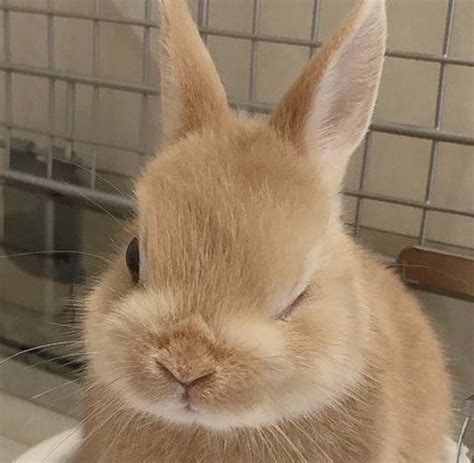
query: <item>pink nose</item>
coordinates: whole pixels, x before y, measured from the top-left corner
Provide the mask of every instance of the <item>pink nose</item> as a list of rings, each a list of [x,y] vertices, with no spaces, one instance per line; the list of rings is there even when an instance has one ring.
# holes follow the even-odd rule
[[[171,379],[175,381],[185,388],[186,390],[201,382],[206,379],[210,378],[214,373],[214,371],[206,371],[194,374],[183,375],[171,369],[159,361],[157,359],[156,363],[163,372]]]

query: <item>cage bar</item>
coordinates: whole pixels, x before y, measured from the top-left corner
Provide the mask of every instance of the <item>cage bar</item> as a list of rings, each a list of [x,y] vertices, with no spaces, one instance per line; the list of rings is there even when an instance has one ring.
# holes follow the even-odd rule
[[[113,194],[97,190],[91,190],[90,188],[67,183],[14,170],[8,169],[0,169],[0,177],[6,178],[12,183],[24,185],[26,184],[44,191],[57,193],[69,198],[74,198],[82,201],[86,198],[92,202],[96,201],[100,205],[104,204],[127,212],[132,210],[134,206],[132,201],[120,195]]]
[[[359,191],[361,192],[365,190],[366,179],[368,174],[369,162],[370,150],[372,143],[372,133],[370,130],[365,139],[363,152],[361,169],[359,181]],[[356,209],[354,223],[354,227],[355,235],[359,236],[361,224],[362,200],[363,199],[361,196],[357,196]]]
[[[208,35],[205,30],[208,26],[209,22],[209,0],[199,0],[198,5],[197,21],[199,30],[200,30],[202,39],[207,46],[207,37]]]
[[[46,78],[52,78],[62,81],[94,86],[96,85],[104,88],[154,96],[160,94],[157,88],[90,76],[77,75],[64,72],[8,63],[0,63],[0,69],[8,73],[15,73]],[[474,146],[474,135],[455,132],[427,127],[389,122],[379,121],[372,124],[371,129],[378,132],[439,141]],[[234,107],[260,113],[269,113],[273,107],[266,104],[255,102],[243,101],[242,100],[230,100]]]
[[[435,129],[440,131],[442,122],[442,115],[444,107],[446,83],[446,74],[447,68],[445,63],[441,63],[440,66],[435,114]],[[430,205],[431,201],[438,156],[438,142],[434,139],[432,142],[429,165],[427,183],[425,191],[425,203]],[[449,0],[448,5],[446,19],[442,53],[444,57],[448,57],[450,49],[457,0]],[[428,211],[424,208],[422,215],[419,239],[419,244],[423,245],[426,239],[427,227]]]
[[[99,19],[95,19],[93,23],[92,40],[92,76],[98,78],[100,75],[100,50],[101,28],[101,22]],[[100,85],[94,85],[92,97],[91,138],[98,141],[100,137]],[[91,155],[90,175],[89,178],[90,187],[94,190],[96,188],[97,170],[97,165],[98,149],[97,145],[93,145]],[[100,17],[101,13],[101,0],[94,0],[93,5],[94,17]]]
[[[310,34],[310,41],[313,43],[318,43],[320,19],[322,0],[313,0],[312,16]],[[312,57],[315,51],[316,46],[310,45],[309,57]]]
[[[55,65],[54,28],[54,16],[48,14],[47,21],[47,55],[48,67],[54,70],[56,66]],[[48,127],[51,134],[55,132],[55,107],[56,103],[55,86],[55,80],[51,77],[48,81]],[[47,177],[51,178],[53,174],[53,161],[55,138],[51,135],[49,137],[49,148],[47,164]],[[47,4],[49,9],[53,7],[53,0],[48,0]]]
[[[96,77],[84,75],[74,74],[58,70],[56,71],[44,68],[10,63],[0,63],[0,70],[19,74],[47,78],[47,79],[54,78],[61,81],[78,84],[90,85],[92,86],[96,85],[105,88],[133,93],[156,95],[159,93],[158,89],[151,87],[145,87],[141,85]]]
[[[0,121],[0,127],[3,127],[36,134],[49,136],[53,135],[57,139],[66,141],[71,137],[59,132],[52,133],[47,129],[40,129],[22,124],[11,123],[7,123],[4,121]],[[141,149],[130,146],[130,147],[112,143],[93,140],[74,135],[74,141],[80,143],[93,146],[107,148],[118,149],[122,151],[130,152],[138,154],[145,154]]]
[[[413,208],[435,212],[449,213],[455,215],[473,218],[474,216],[474,209],[447,208],[447,207],[436,206],[420,201],[406,199],[377,193],[372,193],[365,191],[356,191],[351,189],[347,189],[343,192],[347,195],[358,198],[375,200],[375,201],[400,205],[405,206],[413,207]]]
[[[44,250],[51,253],[55,248],[55,223],[56,207],[53,198],[47,198],[45,202],[44,227],[45,232],[44,239]],[[47,15],[47,58],[48,68],[54,70],[55,68],[55,54],[54,15]],[[52,134],[55,132],[55,107],[56,103],[55,84],[55,80],[51,77],[48,81],[48,127]],[[54,302],[55,298],[55,285],[53,281],[49,280],[44,284],[44,306],[47,312],[52,312],[55,306]],[[54,147],[55,141],[54,136],[48,136],[49,147],[48,147],[46,176],[49,180],[53,177],[54,159]],[[51,274],[54,270],[54,264],[49,258],[44,263],[47,274]],[[53,0],[47,0],[48,9],[53,7]]]
[[[148,86],[149,82],[150,68],[151,40],[151,29],[149,26],[145,26],[143,32],[142,63],[142,79],[141,81],[143,86]],[[148,141],[148,123],[147,123],[149,111],[149,95],[145,94],[142,94],[141,101],[141,111],[139,129],[141,144],[141,148],[143,152],[149,154]],[[145,19],[147,22],[151,21],[152,4],[150,0],[145,0],[144,13]]]
[[[254,101],[256,97],[257,91],[257,77],[258,55],[258,40],[252,40],[251,44],[250,59],[250,69],[249,88],[248,97],[249,101]],[[253,0],[252,21],[252,31],[253,35],[257,36],[259,27],[261,5],[260,0]]]
[[[12,101],[12,72],[7,70],[6,69],[4,86],[5,100],[4,117],[7,124],[4,127],[6,136],[5,151],[5,158],[4,165],[8,168],[10,164],[11,148],[11,140],[12,136],[11,131],[13,102]],[[11,63],[11,45],[10,40],[11,36],[10,25],[10,13],[8,9],[9,5],[9,0],[3,0],[2,6],[5,7],[3,15],[3,33],[4,51],[5,63]]]
[[[66,141],[65,156],[67,160],[72,160],[73,148],[74,143],[75,123],[75,114],[76,92],[76,87],[74,83],[68,83],[66,90],[66,105],[65,109],[66,131]]]
[[[7,6],[0,4],[0,10],[7,11],[43,15],[51,15],[64,18],[89,20],[91,21],[98,20],[102,22],[112,23],[124,25],[155,28],[158,29],[160,25],[156,22],[130,18],[108,17],[103,16],[99,17],[93,15],[74,12],[63,11],[56,9],[52,9],[36,7],[16,6],[8,4]],[[291,45],[316,48],[320,46],[322,42],[290,37],[265,35],[255,35],[251,33],[242,31],[234,31],[200,26],[200,30],[203,35],[213,35],[237,39],[254,40],[261,42],[277,43]],[[408,52],[397,50],[388,50],[385,56],[396,58],[411,60],[450,64],[463,66],[474,67],[474,60],[440,56],[431,54],[415,52]],[[208,16],[208,9],[203,7],[201,14],[205,23]],[[200,0],[203,4],[207,4],[206,0]]]
[[[436,140],[442,142],[474,146],[474,135],[463,133],[458,133],[446,130],[436,130],[435,128],[418,126],[414,125],[383,121],[375,121],[370,127],[371,131],[378,132],[430,140]],[[272,110],[272,106],[264,103],[258,103],[232,99],[231,103],[235,108],[265,114],[269,114]]]

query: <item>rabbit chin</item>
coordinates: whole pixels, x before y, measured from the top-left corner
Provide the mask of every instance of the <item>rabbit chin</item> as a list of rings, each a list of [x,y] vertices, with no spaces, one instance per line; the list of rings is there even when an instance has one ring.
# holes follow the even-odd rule
[[[279,421],[280,417],[260,406],[256,405],[250,409],[234,413],[221,413],[214,411],[210,411],[198,406],[191,406],[179,401],[170,400],[166,402],[154,403],[134,396],[128,400],[133,407],[147,414],[175,425],[182,425],[199,426],[214,431],[227,431],[237,428],[253,428]]]

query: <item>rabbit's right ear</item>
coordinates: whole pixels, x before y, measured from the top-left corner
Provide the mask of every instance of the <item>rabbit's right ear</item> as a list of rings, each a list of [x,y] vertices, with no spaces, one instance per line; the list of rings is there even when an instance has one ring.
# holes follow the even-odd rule
[[[337,33],[324,46],[317,56],[310,61],[303,73],[290,89],[272,115],[270,123],[284,138],[288,139],[296,145],[300,153],[311,157],[317,165],[321,181],[334,193],[338,192],[351,154],[362,140],[368,128],[373,112],[381,75],[385,49],[386,33],[385,0],[359,0],[358,5]]]
[[[162,124],[163,136],[165,144],[173,142],[190,132],[213,126],[227,117],[229,113],[226,94],[214,64],[207,49],[202,41],[184,0],[161,0],[161,90]]]

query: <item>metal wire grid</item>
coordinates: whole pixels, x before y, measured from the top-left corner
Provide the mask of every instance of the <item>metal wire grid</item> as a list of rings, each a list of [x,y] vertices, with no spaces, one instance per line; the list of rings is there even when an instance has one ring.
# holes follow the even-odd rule
[[[96,188],[97,172],[97,159],[101,147],[124,149],[119,145],[100,141],[99,109],[100,109],[100,89],[112,89],[141,95],[140,145],[126,150],[145,155],[151,154],[147,145],[147,123],[150,97],[158,95],[158,90],[148,82],[151,30],[160,26],[151,19],[152,0],[144,0],[144,19],[108,17],[101,14],[101,0],[94,0],[91,14],[74,13],[54,9],[53,0],[47,0],[47,7],[29,7],[17,6],[10,0],[3,0],[0,9],[3,13],[4,62],[0,62],[0,71],[5,71],[5,105],[3,119],[0,124],[5,130],[6,166],[0,170],[0,178],[31,185],[73,197],[88,197],[98,202],[123,207],[133,207],[131,202],[119,196],[101,191]],[[426,241],[428,212],[438,212],[474,218],[474,210],[440,207],[431,203],[439,143],[443,142],[474,146],[474,135],[443,130],[441,121],[445,101],[446,73],[448,65],[474,67],[474,61],[449,57],[457,0],[448,0],[442,54],[438,55],[389,50],[387,56],[401,59],[435,63],[439,63],[439,71],[434,128],[378,121],[373,123],[364,145],[361,172],[358,190],[347,190],[346,194],[356,198],[356,209],[354,227],[356,234],[360,233],[362,200],[366,199],[412,207],[422,211],[422,217],[418,240],[422,246]],[[371,147],[372,134],[376,132],[432,140],[427,184],[423,201],[417,201],[365,191],[368,168],[372,153]],[[198,0],[198,25],[204,40],[210,35],[251,41],[249,87],[247,101],[230,101],[234,107],[254,112],[267,113],[271,111],[271,106],[256,101],[256,90],[259,43],[265,42],[308,47],[310,57],[321,44],[318,36],[322,0],[313,0],[311,31],[309,39],[300,39],[260,34],[259,29],[260,0],[253,0],[253,11],[251,32],[239,32],[209,27],[209,5],[212,0]],[[102,23],[112,23],[143,28],[142,67],[142,78],[139,84],[100,77],[100,36]],[[86,19],[93,22],[92,41],[92,74],[80,75],[61,71],[56,68],[54,60],[54,18]],[[10,13],[25,13],[47,16],[47,48],[48,68],[28,66],[12,62],[10,20]],[[42,130],[13,123],[12,115],[12,74],[20,74],[45,78],[49,80],[48,129]],[[9,169],[9,162],[13,129],[49,136],[49,152],[47,172],[44,178]],[[70,157],[75,141],[90,145],[93,149],[89,186],[83,187],[62,183],[52,178],[54,139],[66,140],[66,157]],[[94,130],[87,140],[76,135],[74,125],[75,117],[76,87],[80,84],[93,87],[92,117]],[[58,133],[55,127],[55,81],[65,82],[67,87],[65,115],[66,121],[66,135]]]

